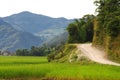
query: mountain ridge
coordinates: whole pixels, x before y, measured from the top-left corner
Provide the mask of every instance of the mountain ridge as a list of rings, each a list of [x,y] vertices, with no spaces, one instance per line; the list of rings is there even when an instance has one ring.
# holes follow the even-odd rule
[[[52,28],[59,27],[67,27],[67,26],[69,22],[70,21],[64,18],[54,18],[38,14],[33,13],[26,11],[16,14],[10,15],[12,16],[3,17],[3,20],[10,24],[15,28],[17,28],[15,29],[21,28],[21,30],[24,30],[31,33],[36,33],[41,31],[47,28],[51,28],[52,26]],[[33,27],[34,25],[34,29]]]
[[[22,31],[18,31],[11,26],[10,24],[5,22],[1,19],[0,20],[0,50],[3,51],[10,51],[14,52],[15,50],[20,49],[26,48],[27,49],[31,48],[31,46],[39,46],[42,41],[40,37],[37,37],[33,35],[30,33]]]
[[[18,49],[28,49],[32,46],[37,46],[41,45],[45,42],[51,40],[55,40],[51,38],[53,38],[62,34],[67,31],[65,31],[65,30],[68,24],[72,22],[74,20],[69,20],[65,18],[61,17],[62,18],[53,18],[46,16],[38,14],[33,13],[26,11],[23,12],[15,14],[5,17],[0,18],[0,23],[4,23],[2,24],[6,27],[3,27],[0,25],[0,35],[1,33],[0,37],[1,39],[0,46],[0,50],[9,51],[14,51]],[[3,30],[8,32],[4,32],[2,31],[3,29],[5,29]],[[10,29],[8,28],[7,27],[10,27]],[[7,37],[2,37],[5,36]]]

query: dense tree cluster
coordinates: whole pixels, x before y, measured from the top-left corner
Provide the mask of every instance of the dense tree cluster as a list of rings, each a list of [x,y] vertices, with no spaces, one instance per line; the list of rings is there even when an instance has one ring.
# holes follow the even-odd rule
[[[43,47],[33,47],[35,46],[31,47],[31,49],[30,50],[26,49],[19,49],[16,51],[16,55],[21,56],[44,56],[50,53],[51,52],[51,48]]]
[[[120,0],[96,0],[95,3],[98,7],[96,10],[98,14],[97,15],[95,21],[94,32],[93,45],[103,47],[104,49],[108,54],[108,56],[109,58],[120,62]]]
[[[93,28],[93,26],[94,22],[93,24],[94,16],[92,15],[85,15],[84,17],[78,20],[79,19],[75,19],[75,21],[74,22],[69,24],[67,28],[68,34],[69,32],[69,37],[68,42],[72,43],[87,42],[91,42],[93,38],[93,31],[94,33]]]
[[[106,33],[110,36],[117,36],[120,32],[120,0],[96,0],[95,3],[98,7],[96,11],[98,12],[97,18],[98,24],[101,28],[100,29],[102,28],[105,32]]]

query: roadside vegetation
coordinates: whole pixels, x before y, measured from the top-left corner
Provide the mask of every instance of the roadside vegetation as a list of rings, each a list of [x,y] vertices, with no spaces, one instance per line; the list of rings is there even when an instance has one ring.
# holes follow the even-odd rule
[[[117,60],[115,61],[120,62],[120,45],[119,47],[120,43],[120,0],[96,0],[95,3],[98,8],[96,10],[98,14],[96,17],[96,19],[94,21],[94,31],[93,44],[94,46],[98,46],[104,48],[104,50],[108,53],[108,57],[113,60]]]
[[[93,37],[94,33],[93,29],[94,23],[94,17],[96,16],[92,15],[86,15],[84,16],[80,19],[75,19],[75,21],[74,22],[69,24],[67,28],[67,30],[69,34],[68,43],[81,43],[88,42],[92,42]]]
[[[51,62],[49,61],[58,62],[62,62],[60,63],[66,62],[70,62],[70,58],[69,60],[70,56],[70,55],[75,54],[74,59],[77,59],[77,56],[75,52],[76,52],[77,48],[75,44],[65,44],[60,46],[58,46],[60,47],[55,50],[53,51],[55,52],[53,52],[47,56],[48,61]]]

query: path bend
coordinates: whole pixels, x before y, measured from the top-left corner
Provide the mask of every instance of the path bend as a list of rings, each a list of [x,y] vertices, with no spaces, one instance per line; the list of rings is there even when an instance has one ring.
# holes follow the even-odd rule
[[[94,47],[93,47],[91,43],[87,43],[85,44],[79,44],[77,45],[78,49],[79,50],[88,58],[93,61],[98,62],[96,63],[106,64],[118,66],[120,66],[120,64],[114,62],[108,59],[107,60],[106,53],[105,52]]]

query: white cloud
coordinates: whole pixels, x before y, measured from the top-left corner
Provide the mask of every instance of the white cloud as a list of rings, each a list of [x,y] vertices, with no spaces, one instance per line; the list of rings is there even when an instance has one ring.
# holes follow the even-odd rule
[[[74,18],[79,18],[86,14],[93,14],[95,10],[96,7],[95,7],[93,3],[95,1],[93,0],[0,0],[0,15],[1,17],[10,15],[16,13],[18,13],[24,11],[30,11],[34,13],[47,15],[48,16],[55,17],[59,17]]]

